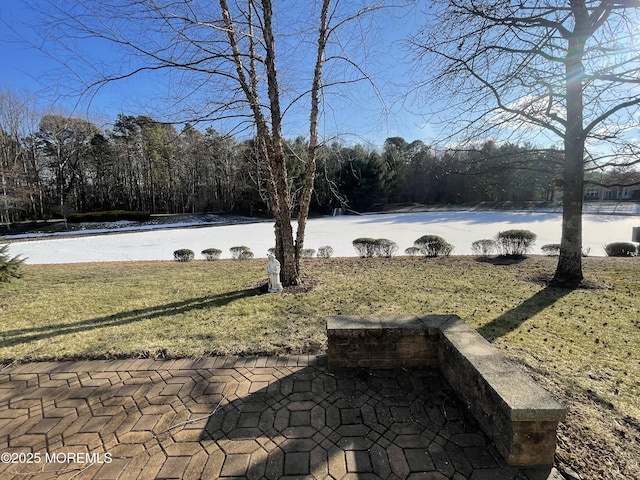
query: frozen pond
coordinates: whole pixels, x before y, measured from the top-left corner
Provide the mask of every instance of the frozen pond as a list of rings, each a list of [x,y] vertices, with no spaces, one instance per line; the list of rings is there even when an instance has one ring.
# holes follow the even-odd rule
[[[551,243],[559,243],[561,234],[561,213],[486,211],[453,212],[449,211],[329,217],[308,220],[305,247],[315,249],[328,244],[334,249],[334,256],[357,256],[351,242],[358,237],[386,238],[398,243],[400,255],[418,238],[428,234],[440,235],[455,247],[452,255],[469,255],[473,241],[492,237],[500,231],[511,229],[529,229],[538,235],[533,253],[540,253],[540,246]],[[266,257],[268,249],[274,246],[273,224],[269,222],[188,228],[162,229],[147,231],[13,242],[9,250],[11,255],[22,254],[29,264],[66,263],[108,261],[173,260],[173,251],[187,247],[196,253],[196,258],[202,258],[200,252],[207,248],[217,248],[223,251],[222,258],[230,258],[229,248],[242,245],[248,246],[257,258]],[[592,256],[604,256],[602,245],[616,241],[631,241],[632,227],[640,225],[640,216],[588,214],[583,216],[583,243]]]

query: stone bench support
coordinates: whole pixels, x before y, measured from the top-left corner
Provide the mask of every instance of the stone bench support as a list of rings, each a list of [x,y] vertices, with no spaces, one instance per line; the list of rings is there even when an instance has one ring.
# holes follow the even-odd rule
[[[558,423],[566,417],[566,410],[542,388],[522,372],[477,332],[455,315],[431,315],[422,317],[393,317],[377,318],[344,316],[330,317],[327,322],[329,368],[377,368],[420,367],[437,369],[458,395],[485,433],[493,440],[498,450],[510,465],[518,466],[552,465],[556,446],[556,431]]]

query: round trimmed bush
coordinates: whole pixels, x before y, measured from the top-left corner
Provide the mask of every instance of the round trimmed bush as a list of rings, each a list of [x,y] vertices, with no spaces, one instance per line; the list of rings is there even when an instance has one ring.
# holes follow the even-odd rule
[[[558,256],[560,252],[560,249],[561,245],[559,244],[546,244],[541,247],[542,253],[548,256]]]
[[[381,257],[390,258],[396,253],[398,249],[398,245],[394,242],[388,239],[381,238],[376,240],[377,246],[377,250],[376,254]]]
[[[219,249],[213,248],[210,248],[206,249],[201,252],[207,261],[213,261],[219,259],[219,258],[222,253],[223,252]]]
[[[372,238],[364,237],[355,239],[352,243],[358,254],[362,258],[368,258],[372,257],[376,254],[377,250],[377,240]]]
[[[416,256],[420,254],[421,252],[420,248],[416,247],[417,246],[413,246],[405,249],[405,254],[411,256]]]
[[[489,239],[480,239],[482,240],[477,240],[472,243],[471,248],[473,253],[479,256],[488,256],[494,253],[497,249],[497,244],[495,240]]]
[[[638,247],[634,243],[630,242],[615,242],[603,246],[607,256],[614,257],[632,257],[637,255],[638,251]]]
[[[526,253],[530,251],[535,242],[537,235],[529,230],[517,229],[500,232],[496,235],[496,241],[503,255],[509,257],[523,257]]]
[[[427,257],[449,256],[454,247],[443,238],[436,235],[425,235],[414,241],[414,246],[418,247],[423,255]]]
[[[174,250],[173,256],[174,254],[174,260],[180,262],[188,262],[193,260],[195,256],[193,251],[189,249],[180,249],[175,251]]]
[[[254,255],[247,246],[235,246],[230,248],[231,255],[234,260],[245,260],[250,259],[254,257]]]
[[[317,257],[326,259],[330,258],[333,254],[333,248],[330,246],[322,246],[318,248]]]
[[[390,258],[398,249],[397,243],[385,238],[374,239],[372,238],[359,238],[353,241],[353,245],[361,258],[370,258],[376,256]]]

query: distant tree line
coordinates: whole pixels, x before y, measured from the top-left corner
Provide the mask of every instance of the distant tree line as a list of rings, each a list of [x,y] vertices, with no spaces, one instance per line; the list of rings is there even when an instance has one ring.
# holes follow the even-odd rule
[[[188,124],[180,129],[145,116],[119,115],[111,128],[106,130],[82,119],[50,114],[41,117],[32,132],[17,128],[0,128],[1,222],[62,217],[71,213],[119,209],[163,213],[232,212],[253,215],[268,214],[268,197],[264,181],[266,177],[257,156],[254,142],[220,134],[211,128],[201,131]],[[421,141],[408,142],[400,137],[387,138],[381,150],[360,145],[328,144],[319,147],[312,211],[327,213],[338,207],[361,211],[375,210],[388,203],[458,204],[462,203],[547,200],[558,177],[562,158],[562,151],[536,149],[531,145],[497,144],[488,140],[471,149],[436,151]],[[307,150],[307,140],[300,137],[286,142],[285,148],[291,195],[294,199],[302,191]]]

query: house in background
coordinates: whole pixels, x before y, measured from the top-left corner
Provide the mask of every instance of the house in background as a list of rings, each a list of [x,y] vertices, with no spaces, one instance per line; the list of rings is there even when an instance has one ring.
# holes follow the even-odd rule
[[[593,183],[589,183],[589,178],[584,187],[584,201],[640,201],[640,172],[632,171],[626,172],[608,172],[603,174],[601,178],[593,181]]]
[[[626,186],[619,186],[607,187],[598,185],[586,184],[584,190],[584,201],[640,201],[640,185]]]

